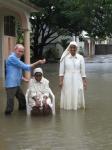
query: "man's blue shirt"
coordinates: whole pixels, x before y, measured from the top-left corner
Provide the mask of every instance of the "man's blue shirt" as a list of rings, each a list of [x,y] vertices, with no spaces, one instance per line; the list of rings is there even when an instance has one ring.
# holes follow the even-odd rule
[[[12,53],[8,58],[6,61],[6,74],[5,87],[8,88],[20,86],[22,78],[22,73],[23,69],[25,71],[29,71],[31,70],[31,66],[27,64],[26,64],[20,60],[21,59],[17,57],[16,54],[17,53]]]

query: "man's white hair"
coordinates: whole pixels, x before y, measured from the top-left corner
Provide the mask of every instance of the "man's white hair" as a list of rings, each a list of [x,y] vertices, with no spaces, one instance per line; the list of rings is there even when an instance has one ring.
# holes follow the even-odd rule
[[[14,46],[14,50],[15,50],[19,48],[24,49],[24,46],[21,44],[16,44],[15,48]]]

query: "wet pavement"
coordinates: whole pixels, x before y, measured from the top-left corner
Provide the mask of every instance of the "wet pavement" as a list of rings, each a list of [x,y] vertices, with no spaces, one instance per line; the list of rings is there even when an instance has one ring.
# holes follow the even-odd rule
[[[91,58],[87,57],[88,58],[85,58],[86,63],[112,63],[112,55],[97,55]]]
[[[31,118],[26,116],[25,112],[18,112],[17,107],[17,102],[15,99],[15,109],[13,114],[9,117],[4,116],[4,110],[5,106],[6,98],[5,92],[1,86],[0,89],[0,146],[0,150],[112,150],[112,95],[112,57],[111,55],[105,56],[97,56],[93,58],[86,58],[86,68],[88,83],[88,88],[85,92],[86,110],[70,111],[64,111],[59,109],[60,95],[60,89],[58,85],[58,72],[59,64],[48,64],[44,65],[43,70],[44,68],[45,75],[50,81],[50,85],[56,97],[56,116],[46,117],[36,117],[38,118],[33,117]],[[23,87],[27,87],[24,84]]]

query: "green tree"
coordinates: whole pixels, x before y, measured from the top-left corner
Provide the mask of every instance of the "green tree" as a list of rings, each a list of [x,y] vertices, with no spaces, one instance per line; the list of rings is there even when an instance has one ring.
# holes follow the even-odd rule
[[[44,1],[40,0],[32,0],[30,1],[34,3],[38,6],[40,6],[42,7],[39,13],[33,13],[30,19],[32,26],[32,40],[31,49],[33,50],[34,56],[35,57],[37,58],[39,55],[39,58],[42,57],[43,51],[44,46],[48,45],[61,35],[79,35],[84,27],[83,18],[83,12],[81,12],[79,8],[81,7],[81,1],[79,0],[56,0],[48,0]]]
[[[103,39],[107,37],[107,36],[110,37],[112,36],[112,30],[111,26],[112,22],[112,1],[110,0],[84,0],[84,4],[85,2],[83,9],[84,14],[85,12],[85,23],[86,25],[85,30],[88,32],[89,36],[93,37],[94,38],[103,38]]]
[[[34,54],[34,58],[37,57],[41,58],[43,53],[43,49],[45,45],[46,46],[52,42],[58,37],[62,34],[63,30],[64,29],[60,28],[59,27],[56,17],[57,19],[57,11],[55,6],[55,2],[51,1],[52,2],[48,1],[36,1],[32,0],[32,2],[36,2],[34,3],[40,6],[44,6],[43,7],[40,11],[39,13],[33,13],[30,19],[32,26],[32,40],[31,49],[32,49]]]
[[[107,36],[111,37],[112,35],[112,30],[111,26],[112,22],[112,1],[110,0],[29,0],[33,3],[38,6],[42,7],[40,11],[37,13],[33,13],[31,19],[30,19],[32,26],[32,42],[31,47],[33,51],[34,55],[34,57],[38,57],[36,56],[42,57],[43,51],[44,46],[48,45],[61,35],[71,35],[79,36],[83,30],[87,31],[89,36],[94,38],[98,37],[99,38],[104,38]]]

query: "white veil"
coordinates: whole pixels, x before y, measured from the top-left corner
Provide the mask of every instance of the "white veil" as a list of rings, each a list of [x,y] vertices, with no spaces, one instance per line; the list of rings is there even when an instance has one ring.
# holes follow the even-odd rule
[[[64,59],[64,57],[68,55],[69,53],[69,49],[71,45],[76,45],[74,46],[78,47],[77,43],[75,41],[71,41],[70,43],[63,53],[61,57],[60,62]]]

